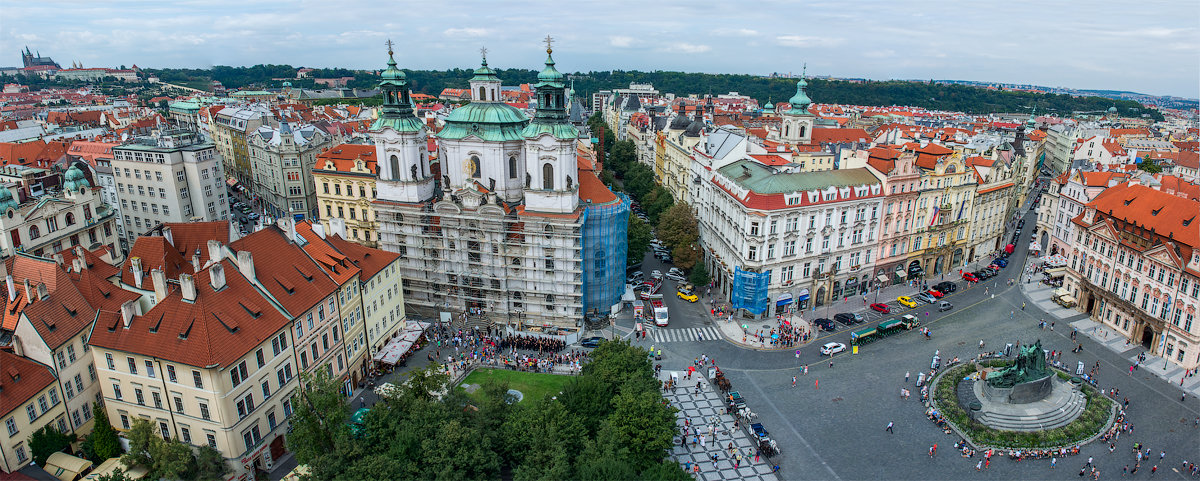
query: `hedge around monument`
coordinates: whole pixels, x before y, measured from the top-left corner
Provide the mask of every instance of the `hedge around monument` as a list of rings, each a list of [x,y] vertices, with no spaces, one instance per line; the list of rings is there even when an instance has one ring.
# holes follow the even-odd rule
[[[1102,395],[1091,385],[1084,383],[1081,388],[1086,398],[1086,406],[1080,416],[1067,425],[1049,430],[1030,432],[1010,431],[994,429],[973,420],[962,407],[958,405],[956,392],[958,383],[975,368],[973,362],[954,367],[938,379],[933,395],[933,401],[942,414],[979,445],[1018,449],[1037,449],[1070,446],[1087,441],[1106,427],[1110,416],[1112,400]],[[985,367],[1005,367],[1013,363],[1007,360],[992,360],[977,363]],[[1070,375],[1051,367],[1058,377],[1069,381]]]

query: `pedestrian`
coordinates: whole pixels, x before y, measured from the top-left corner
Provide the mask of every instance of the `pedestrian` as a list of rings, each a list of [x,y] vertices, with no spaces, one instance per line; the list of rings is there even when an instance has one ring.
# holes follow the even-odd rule
[[[797,381],[797,377],[796,376],[792,376],[792,387],[795,388],[796,386]]]
[[[910,376],[910,372],[907,372],[906,370],[905,379],[906,384],[909,380]]]
[[[885,429],[887,432],[894,434],[893,427],[894,427],[894,423],[893,422],[889,422]]]
[[[829,363],[829,368],[832,368],[834,363],[832,359],[831,359]]]
[[[983,460],[980,460],[977,464],[975,468],[978,471],[982,470]]]
[[[1153,465],[1151,471],[1151,476],[1152,476],[1156,473],[1157,469],[1157,465]]]
[[[1129,469],[1129,467],[1127,463],[1123,468],[1122,472],[1122,476],[1124,477],[1127,476]]]
[[[1053,469],[1056,467],[1056,457],[1052,456],[1051,462],[1050,464],[1050,468]]]
[[[1022,304],[1022,308],[1021,308],[1023,312],[1025,310],[1026,304],[1024,301]]]
[[[1181,396],[1181,402],[1185,402],[1186,398],[1186,392],[1183,392]]]
[[[1160,451],[1160,461],[1164,459],[1165,457],[1165,449],[1164,451]]]
[[[736,468],[740,467],[740,462],[742,458],[742,456],[739,452],[736,457],[735,468]]]

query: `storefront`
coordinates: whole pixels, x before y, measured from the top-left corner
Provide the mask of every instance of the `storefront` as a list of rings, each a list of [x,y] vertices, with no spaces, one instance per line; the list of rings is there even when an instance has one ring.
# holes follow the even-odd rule
[[[796,309],[802,311],[809,307],[810,299],[810,292],[808,288],[803,288],[796,297]]]
[[[775,314],[778,315],[791,314],[794,301],[793,295],[789,292],[785,292],[776,297]]]
[[[857,290],[858,286],[858,281],[855,277],[851,277],[846,280],[844,284],[845,288],[845,295],[848,296],[855,294]]]

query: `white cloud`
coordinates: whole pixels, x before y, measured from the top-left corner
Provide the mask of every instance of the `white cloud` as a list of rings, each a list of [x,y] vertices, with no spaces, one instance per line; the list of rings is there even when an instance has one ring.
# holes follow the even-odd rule
[[[676,53],[694,54],[707,52],[711,50],[711,46],[700,44],[692,44],[679,42],[668,45],[663,50],[667,52]]]
[[[489,35],[489,30],[484,28],[465,27],[467,28],[449,28],[442,33],[447,36],[483,37]]]
[[[804,36],[800,35],[784,35],[775,37],[779,45],[791,47],[825,47],[834,46],[843,43],[844,39],[831,37]]]
[[[758,31],[752,29],[740,28],[720,28],[713,31],[714,34],[724,36],[733,36],[750,37],[759,35]]]
[[[611,36],[610,39],[610,45],[614,47],[627,48],[632,46],[634,41],[633,37],[623,36]]]

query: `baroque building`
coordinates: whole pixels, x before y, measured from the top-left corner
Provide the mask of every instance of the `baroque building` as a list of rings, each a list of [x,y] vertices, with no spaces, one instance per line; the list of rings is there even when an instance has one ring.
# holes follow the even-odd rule
[[[598,239],[588,239],[587,216],[592,207],[628,213],[627,203],[602,185],[591,168],[581,170],[578,153],[580,133],[568,120],[565,82],[547,47],[547,60],[536,85],[537,110],[532,119],[501,100],[501,81],[487,64],[486,53],[470,82],[471,103],[451,111],[437,137],[440,176],[434,173],[428,157],[425,126],[414,114],[407,77],[398,67],[391,53],[380,83],[385,102],[371,130],[378,164],[378,196],[374,202],[381,249],[399,253],[405,301],[416,311],[491,326],[576,328],[587,310],[609,311],[618,303],[624,272],[604,267],[625,265],[625,229],[592,228]],[[610,224],[626,225],[626,219],[613,217]],[[600,245],[599,249],[587,250],[584,245]]]

